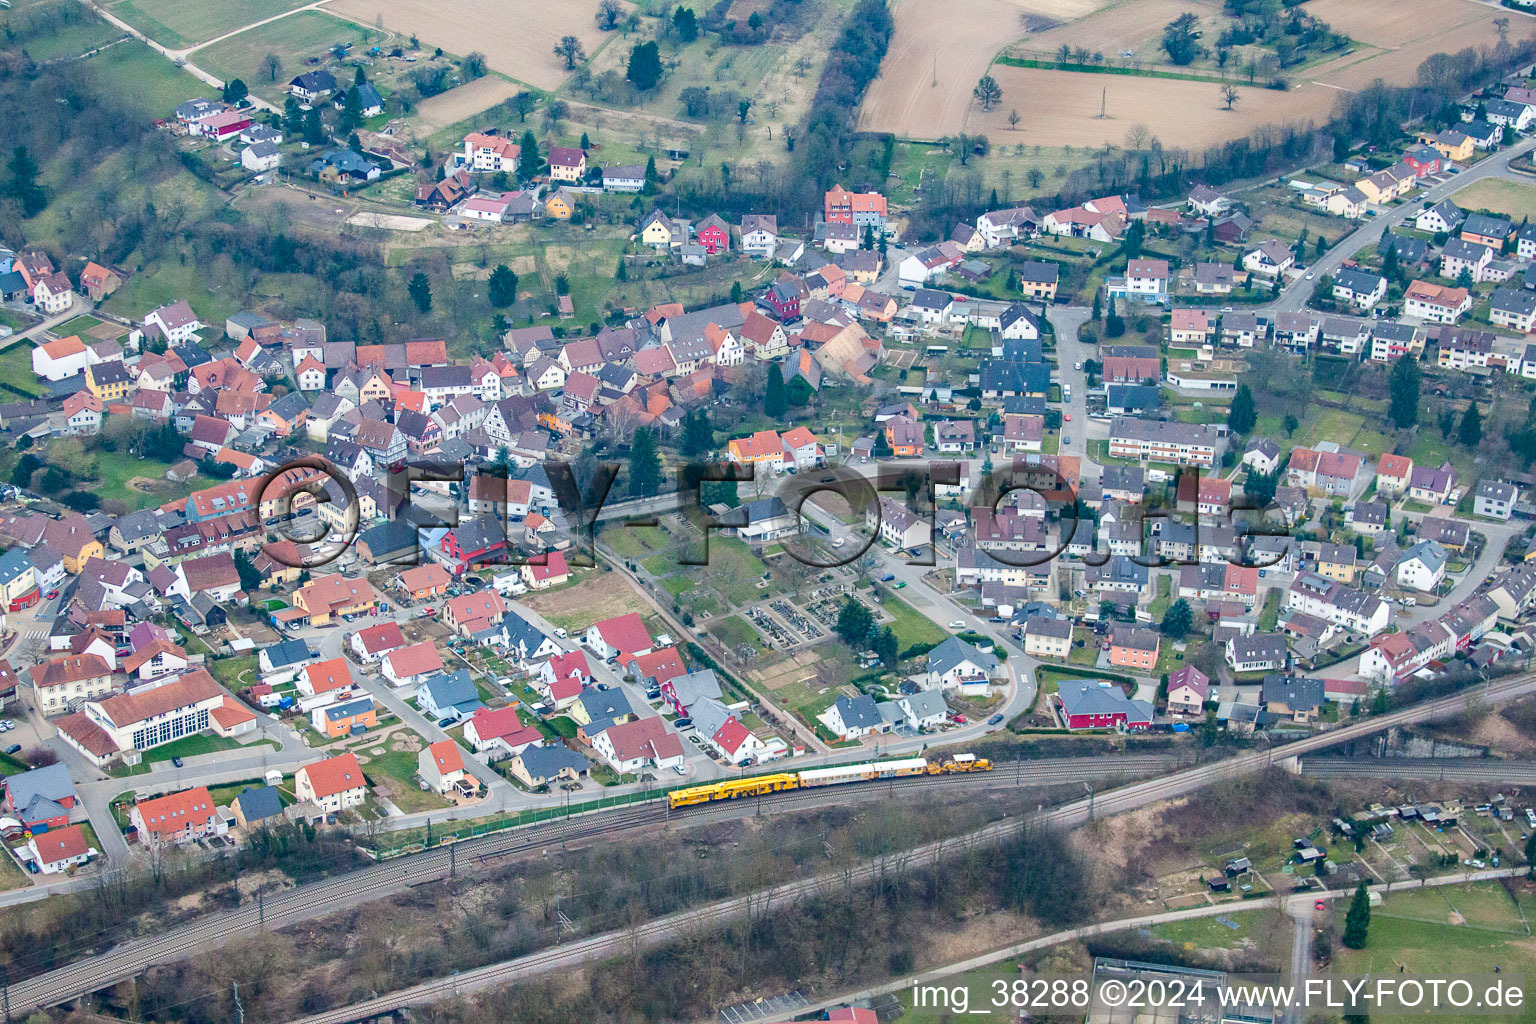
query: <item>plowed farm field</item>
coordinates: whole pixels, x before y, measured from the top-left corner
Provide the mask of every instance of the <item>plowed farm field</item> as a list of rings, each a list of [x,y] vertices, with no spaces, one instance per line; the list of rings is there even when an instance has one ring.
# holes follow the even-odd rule
[[[1296,73],[1286,91],[1250,87],[1236,77],[1241,94],[1232,111],[1224,110],[1217,68],[1209,62],[1184,69],[1158,64],[1162,26],[1187,9],[1200,15],[1205,26],[1224,23],[1215,0],[1124,0],[1106,5],[1089,0],[953,0],[945,5],[899,0],[894,6],[896,30],[887,58],[861,109],[860,128],[931,140],[962,131],[985,132],[995,141],[1047,146],[1122,144],[1129,126],[1142,123],[1167,146],[1199,148],[1244,135],[1257,126],[1288,121],[1327,121],[1339,96],[1381,79],[1394,84],[1411,83],[1421,62],[1432,54],[1496,43],[1494,19],[1509,13],[1475,0],[1405,3],[1400,0],[1311,0],[1306,9],[1355,41],[1351,51]],[[1212,81],[990,65],[1001,52],[1042,57],[1065,45],[1104,54],[1107,63],[1124,63],[1129,51],[1140,68],[1210,76]],[[992,112],[982,112],[970,92],[984,73],[991,73],[1002,86],[1003,100]],[[1511,35],[1519,39],[1532,30],[1530,20],[1512,16]],[[1013,132],[1005,119],[1016,108],[1022,120]]]
[[[594,20],[599,0],[561,0],[557,4],[543,0],[337,0],[327,8],[367,25],[376,26],[400,35],[416,35],[422,42],[460,56],[476,51],[484,54],[491,69],[542,89],[554,89],[564,82],[568,74],[563,60],[552,52],[563,35],[577,35],[590,56],[605,39]]]

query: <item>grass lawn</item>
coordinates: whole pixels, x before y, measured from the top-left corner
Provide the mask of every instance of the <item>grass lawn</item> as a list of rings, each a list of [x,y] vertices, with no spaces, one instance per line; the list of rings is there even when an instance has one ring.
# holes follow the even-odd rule
[[[78,438],[64,438],[51,442],[41,454],[45,461],[69,472],[76,478],[72,486],[95,493],[103,502],[120,502],[132,509],[155,506],[211,485],[213,481],[199,474],[189,481],[175,484],[165,480],[164,474],[171,464],[148,458],[132,458],[89,449]],[[136,478],[144,478],[140,488],[128,486]]]
[[[546,723],[562,738],[571,739],[575,737],[578,729],[578,724],[568,717],[564,715],[547,719]]]
[[[1492,974],[1496,966],[1505,974],[1530,976],[1536,965],[1525,930],[1514,932],[1482,926],[1475,917],[1469,917],[1466,924],[1450,924],[1448,905],[1438,923],[1395,917],[1396,907],[1410,893],[1398,893],[1388,896],[1382,906],[1373,910],[1366,949],[1355,950],[1339,947],[1334,952],[1333,971],[1354,975],[1370,973],[1428,977],[1454,963],[1456,975]],[[1502,1015],[1500,1019],[1536,1020],[1536,1008],[1528,1002],[1523,1013]],[[1452,1016],[1443,1019],[1477,1020],[1490,1018],[1470,1016],[1459,1018]]]
[[[287,81],[304,69],[304,57],[324,57],[331,47],[351,43],[359,48],[381,37],[378,32],[316,10],[300,12],[267,25],[232,37],[198,52],[194,58],[201,67],[226,80],[236,77],[243,79],[253,92],[271,98],[286,90]],[[282,61],[283,67],[274,83],[260,65],[266,53],[275,53]],[[280,4],[288,0],[257,0],[258,4]],[[240,5],[250,4],[251,0],[237,0]],[[149,0],[131,0],[137,4]]]
[[[1268,587],[1266,591],[1258,622],[1258,630],[1265,632],[1272,632],[1276,627],[1281,601],[1281,595],[1279,587]]]
[[[53,329],[53,333],[63,336],[74,335],[83,335],[88,331],[101,325],[102,321],[92,316],[86,315],[81,315]]]
[[[205,666],[219,683],[232,690],[259,682],[258,663],[258,656],[253,654],[236,658],[226,658],[210,661]],[[244,673],[249,673],[243,680],[239,677]]]
[[[1518,222],[1525,218],[1536,217],[1536,195],[1527,183],[1491,178],[1478,181],[1456,192],[1453,197],[1457,205],[1467,210],[1486,210],[1507,216]]]
[[[645,526],[627,527],[620,525],[602,530],[600,537],[601,541],[622,558],[640,559],[668,546],[670,537],[662,528]]]
[[[198,0],[194,4],[181,0],[119,0],[110,5],[111,13],[128,22],[161,44],[179,48],[201,42],[304,5],[305,0]]]
[[[0,385],[29,396],[39,396],[44,393],[32,368],[31,357],[32,347],[27,344],[18,343],[0,353]]]
[[[1187,950],[1206,949],[1231,949],[1246,946],[1269,933],[1278,925],[1289,926],[1288,919],[1281,913],[1271,910],[1250,910],[1221,915],[1222,919],[1238,926],[1233,929],[1214,916],[1189,919],[1154,926],[1151,931],[1155,937],[1170,942]]]
[[[390,799],[403,812],[407,813],[442,808],[450,805],[448,801],[434,793],[421,789],[415,778],[418,767],[418,754],[412,751],[391,751],[385,754],[373,756],[364,766],[364,772],[372,785],[385,780],[393,784]]]
[[[890,624],[896,635],[899,649],[904,650],[911,646],[924,643],[937,644],[946,639],[949,633],[915,610],[911,605],[892,594],[885,598],[882,608],[896,620]]]
[[[93,71],[102,83],[118,94],[124,102],[139,110],[147,118],[168,116],[180,102],[196,97],[216,97],[217,91],[176,66],[170,61],[136,39],[112,46],[83,64],[75,66]],[[152,306],[137,310],[140,315]]]
[[[74,57],[119,37],[125,33],[100,18],[89,15],[48,35],[37,35],[26,40],[24,50],[29,57],[40,62]]]
[[[232,738],[221,737],[208,733],[198,733],[144,751],[143,764],[150,764],[168,761],[173,757],[189,757],[222,751],[240,749],[248,746]],[[273,741],[264,740],[248,745],[253,749],[260,746],[271,746],[275,749],[276,745]]]
[[[707,629],[724,645],[732,649],[744,646],[757,645],[760,635],[746,620],[738,616],[729,616],[711,622]]]
[[[219,324],[240,310],[238,302],[231,297],[210,292],[206,277],[197,266],[167,260],[141,274],[135,274],[102,306],[105,311],[127,317],[142,317],[145,311],[185,298],[203,322]]]
[[[1171,590],[1171,577],[1165,574],[1158,577],[1156,598],[1152,601],[1149,607],[1149,612],[1154,623],[1160,623],[1171,602],[1170,594]]]

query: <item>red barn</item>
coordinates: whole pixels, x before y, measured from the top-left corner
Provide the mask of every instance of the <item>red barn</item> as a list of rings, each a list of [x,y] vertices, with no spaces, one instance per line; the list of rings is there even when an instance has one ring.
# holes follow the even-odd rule
[[[452,560],[451,570],[458,576],[473,565],[498,561],[506,546],[505,531],[499,522],[486,523],[482,518],[476,518],[449,531],[440,542],[440,550]]]

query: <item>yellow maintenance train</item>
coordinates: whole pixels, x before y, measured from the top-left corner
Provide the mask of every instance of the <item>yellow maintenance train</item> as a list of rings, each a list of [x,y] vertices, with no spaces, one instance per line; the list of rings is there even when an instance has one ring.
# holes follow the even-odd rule
[[[992,771],[990,760],[969,754],[959,754],[931,762],[922,757],[891,761],[861,763],[754,776],[673,790],[668,796],[670,807],[675,808],[790,790],[903,777],[985,771]]]

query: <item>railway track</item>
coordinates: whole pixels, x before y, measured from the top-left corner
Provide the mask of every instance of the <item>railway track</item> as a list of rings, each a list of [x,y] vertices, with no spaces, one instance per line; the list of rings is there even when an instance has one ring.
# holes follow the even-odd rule
[[[1112,789],[1020,819],[1006,819],[965,835],[898,854],[903,864],[1017,836],[1031,823],[1073,828],[1099,814],[1115,814],[1185,794],[1383,730],[1456,714],[1473,701],[1491,705],[1536,692],[1536,673],[1522,673],[1292,742],[1278,750],[1273,748],[1179,770],[1165,776]],[[833,880],[822,876],[657,920],[640,928],[593,937],[515,960],[475,969],[304,1020],[301,1024],[341,1024],[507,982],[617,951],[622,943],[659,942],[675,928],[713,924],[769,899],[790,898]],[[10,987],[12,1013],[52,1006],[264,925],[250,906],[186,925],[165,934],[126,944],[106,953]],[[325,913],[362,894],[374,898],[448,875],[450,853],[443,847],[332,879],[282,893],[283,916],[267,921],[278,926]],[[1093,769],[1099,778],[1138,770],[1129,766],[1147,755],[1127,755],[1124,759],[1090,758],[1019,767],[1013,780],[1006,768],[987,773],[907,779],[784,793],[756,799],[773,810],[840,799],[841,793],[917,784],[961,786],[1018,785],[1041,785],[1086,780]],[[580,818],[457,843],[460,855],[487,858],[534,847],[536,841],[574,841],[667,821],[664,808],[649,806],[597,813]],[[732,804],[715,804],[671,813],[680,820],[711,816],[728,817]],[[884,867],[888,858],[879,858],[854,873],[859,880]],[[851,875],[840,872],[834,880],[846,885]]]
[[[986,773],[908,778],[785,792],[754,799],[709,804],[669,811],[664,800],[531,825],[456,843],[387,861],[333,878],[306,884],[263,897],[259,903],[208,916],[157,935],[125,943],[103,953],[11,985],[8,993],[13,1013],[51,1006],[130,977],[152,966],[173,962],[263,928],[280,928],[355,904],[391,895],[411,887],[445,879],[454,868],[546,846],[580,842],[641,828],[724,820],[760,812],[775,813],[917,789],[980,789],[1067,784],[1084,779],[1102,779],[1168,770],[1182,762],[1178,757],[1162,755],[1126,755],[1117,757],[1017,763]]]
[[[1301,774],[1321,779],[1378,778],[1404,778],[1429,781],[1440,780],[1452,782],[1536,785],[1536,762],[1475,758],[1307,758],[1300,761]]]
[[[304,1018],[295,1024],[346,1024],[394,1011],[511,983],[553,970],[617,954],[638,945],[651,946],[683,932],[722,923],[757,909],[816,894],[821,886],[840,888],[875,877],[889,865],[934,862],[966,849],[998,843],[1018,836],[1033,823],[1065,828],[1081,824],[1102,813],[1119,813],[1178,796],[1388,728],[1454,714],[1464,709],[1475,691],[1469,690],[1291,743],[1280,751],[1271,749],[1188,768],[1157,779],[1135,783],[1018,819],[1004,819],[961,837],[932,843],[889,857],[881,857],[855,869],[812,878],[658,919],[639,929],[597,935],[565,946],[459,973],[346,1007]],[[1475,687],[1481,700],[1497,703],[1536,691],[1536,672]]]

